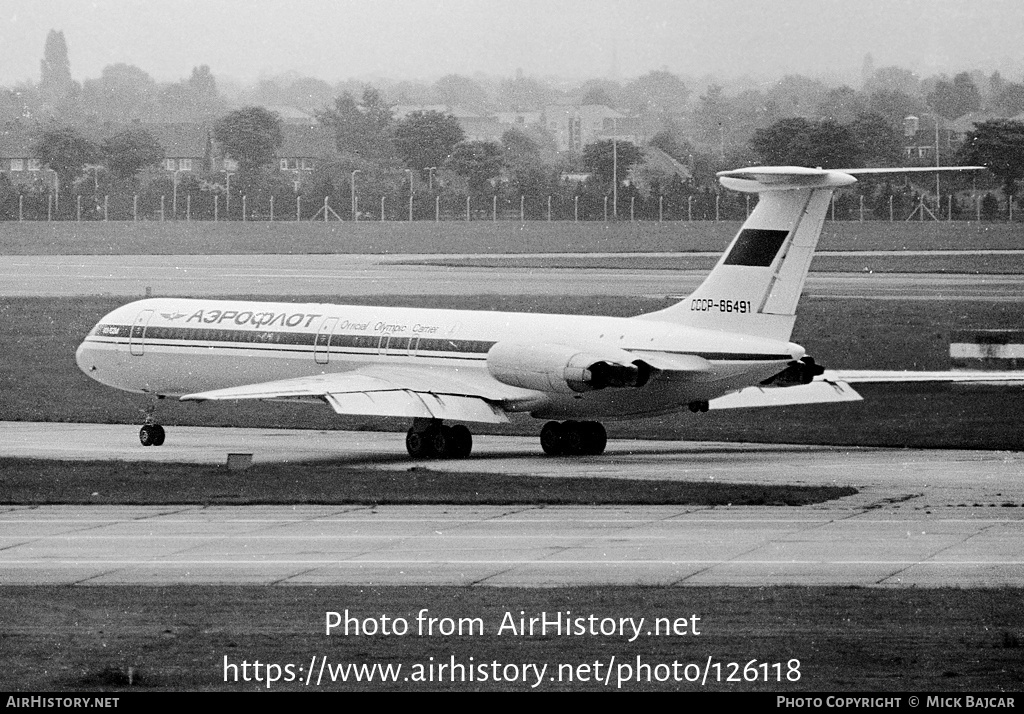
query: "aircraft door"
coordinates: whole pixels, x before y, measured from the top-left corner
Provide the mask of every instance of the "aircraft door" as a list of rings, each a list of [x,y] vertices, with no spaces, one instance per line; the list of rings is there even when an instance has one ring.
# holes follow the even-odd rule
[[[314,343],[314,357],[317,364],[328,364],[330,357],[330,342],[338,321],[338,317],[327,317],[321,324]]]
[[[145,349],[145,334],[149,323],[154,313],[152,309],[143,310],[137,315],[129,336],[129,346],[130,354],[134,356],[143,356]]]
[[[382,349],[381,354],[388,356],[404,356],[410,354],[412,338],[396,336],[392,335],[382,340]]]

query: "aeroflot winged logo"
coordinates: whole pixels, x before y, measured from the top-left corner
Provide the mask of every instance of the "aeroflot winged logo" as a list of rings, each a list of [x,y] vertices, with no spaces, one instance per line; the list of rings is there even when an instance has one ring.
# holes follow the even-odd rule
[[[160,313],[161,317],[169,321],[174,321],[186,316],[187,313],[175,312],[173,313]]]
[[[209,324],[233,323],[240,326],[247,325],[262,327],[278,325],[292,327],[302,326],[308,328],[315,319],[324,315],[320,313],[290,313],[269,311],[201,309],[188,316],[186,322],[199,322]]]

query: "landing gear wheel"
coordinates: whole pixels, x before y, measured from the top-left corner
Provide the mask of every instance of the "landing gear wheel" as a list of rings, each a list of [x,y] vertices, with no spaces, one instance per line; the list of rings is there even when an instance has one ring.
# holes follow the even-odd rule
[[[563,435],[565,431],[562,424],[557,422],[552,421],[546,423],[542,429],[540,436],[541,445],[544,452],[549,455],[554,456],[561,455],[563,452],[562,441],[563,443]]]
[[[603,453],[607,444],[607,433],[601,422],[589,421],[582,423],[586,448],[585,454],[590,455],[599,455]]]
[[[466,426],[462,425],[456,425],[451,428],[450,436],[451,440],[451,457],[460,459],[468,457],[472,450],[472,434]]]
[[[563,423],[553,422],[546,423],[541,432],[540,438],[542,448],[547,455],[599,455],[603,453],[607,444],[607,432],[601,423],[592,421],[579,422],[570,420]]]
[[[567,421],[562,424],[563,431],[562,446],[562,453],[566,455],[582,455],[587,453],[587,444],[585,426],[585,422]]]
[[[415,459],[423,459],[430,458],[433,454],[431,441],[428,431],[416,431],[411,429],[407,432],[406,441],[407,450],[410,456]]]
[[[449,458],[451,455],[451,449],[453,440],[451,435],[452,427],[442,425],[438,425],[430,428],[427,432],[427,438],[430,444],[430,449],[434,458]]]
[[[147,424],[141,427],[139,434],[140,443],[144,446],[160,446],[164,443],[165,437],[165,431],[162,426],[155,424]]]

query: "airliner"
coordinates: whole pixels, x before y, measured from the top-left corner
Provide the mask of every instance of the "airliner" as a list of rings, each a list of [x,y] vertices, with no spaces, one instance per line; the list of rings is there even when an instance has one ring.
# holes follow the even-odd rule
[[[827,372],[791,340],[798,302],[833,192],[856,181],[856,174],[921,171],[937,169],[860,169],[832,170],[798,167],[753,167],[719,173],[719,181],[727,188],[760,195],[758,203],[709,275],[691,296],[664,309],[630,318],[201,299],[156,298],[132,302],[105,315],[77,349],[77,364],[91,378],[118,389],[184,401],[265,400],[325,404],[339,414],[411,418],[405,446],[413,458],[466,458],[472,450],[472,435],[465,423],[500,423],[521,412],[546,421],[539,433],[544,453],[565,456],[600,455],[608,440],[602,421],[639,418],[679,411],[850,401],[861,399],[841,372]],[[142,445],[161,446],[166,436],[151,410],[139,432]],[[868,381],[901,379],[898,373],[864,373]]]

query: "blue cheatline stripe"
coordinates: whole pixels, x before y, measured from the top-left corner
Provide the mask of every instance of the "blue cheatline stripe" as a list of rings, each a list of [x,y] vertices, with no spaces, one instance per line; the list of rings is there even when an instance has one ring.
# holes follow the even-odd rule
[[[126,338],[143,341],[147,346],[172,342],[218,342],[217,347],[228,349],[236,345],[256,346],[265,345],[276,347],[279,351],[310,352],[306,349],[293,349],[300,347],[328,348],[332,354],[366,354],[366,352],[349,352],[344,350],[379,350],[383,348],[389,352],[400,352],[415,349],[418,354],[425,352],[441,353],[442,357],[470,354],[484,355],[495,345],[495,341],[436,338],[425,338],[372,335],[330,335],[329,345],[327,333],[250,330],[192,327],[109,325],[100,324],[93,332],[91,336],[108,339],[111,343],[124,344]],[[661,354],[696,356],[712,361],[792,361],[791,354],[743,353],[659,350]]]

